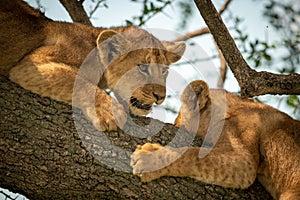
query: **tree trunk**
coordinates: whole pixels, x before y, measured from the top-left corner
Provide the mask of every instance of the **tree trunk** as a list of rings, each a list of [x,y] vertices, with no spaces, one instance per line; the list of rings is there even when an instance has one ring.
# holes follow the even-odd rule
[[[0,75],[0,104],[1,108],[0,149],[1,156],[0,173],[0,187],[6,188],[13,192],[17,192],[31,199],[168,199],[268,199],[272,198],[257,181],[247,190],[226,189],[221,187],[205,184],[190,178],[184,178],[164,177],[149,183],[142,183],[138,177],[132,175],[129,164],[130,156],[137,144],[143,144],[147,142],[158,142],[164,145],[169,144],[171,140],[174,145],[184,145],[191,140],[192,136],[181,129],[178,129],[171,125],[147,118],[138,118],[129,123],[123,131],[105,133],[95,130],[91,124],[83,117],[79,111],[66,104],[47,98],[43,98],[21,88]],[[200,140],[196,138],[192,145],[199,145]],[[158,133],[149,135],[155,128]]]
[[[84,9],[83,5],[84,0],[59,0],[61,4],[65,7],[70,16],[73,21],[73,22],[80,23],[87,25],[92,26],[92,24],[87,14]]]

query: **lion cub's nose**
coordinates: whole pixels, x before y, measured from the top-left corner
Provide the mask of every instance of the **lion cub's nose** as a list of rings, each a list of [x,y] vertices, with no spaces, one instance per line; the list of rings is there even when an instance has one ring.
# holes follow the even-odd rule
[[[162,103],[164,101],[165,97],[166,96],[162,96],[158,94],[154,93],[153,94],[153,95],[156,99],[156,104],[158,104],[158,105]]]

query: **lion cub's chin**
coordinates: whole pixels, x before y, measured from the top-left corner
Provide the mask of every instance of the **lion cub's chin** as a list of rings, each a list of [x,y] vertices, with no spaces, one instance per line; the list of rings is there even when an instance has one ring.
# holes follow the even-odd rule
[[[140,116],[149,114],[151,112],[152,108],[150,107],[146,109],[141,109],[136,107],[136,106],[131,105],[129,106],[130,112],[133,116],[134,115]]]
[[[141,100],[140,100],[137,98],[133,96],[132,95],[129,101],[129,109],[131,114],[136,115],[146,115],[150,113],[152,109],[152,104],[154,103],[145,103]]]

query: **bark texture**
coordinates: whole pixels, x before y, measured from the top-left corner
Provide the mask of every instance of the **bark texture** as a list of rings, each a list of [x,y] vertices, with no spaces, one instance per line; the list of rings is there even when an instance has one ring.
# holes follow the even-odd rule
[[[250,68],[242,56],[228,30],[222,20],[218,12],[210,0],[194,0],[200,12],[216,42],[223,54],[228,64],[239,84],[241,89],[241,95],[245,97],[249,97],[256,96],[264,94],[300,94],[300,74],[283,75],[266,72],[258,72]]]
[[[221,187],[205,184],[190,178],[184,178],[164,177],[149,183],[142,183],[138,177],[132,175],[129,160],[130,155],[134,150],[137,144],[143,144],[147,142],[158,142],[164,145],[171,143],[175,146],[186,145],[187,141],[193,139],[191,135],[186,132],[171,125],[147,118],[136,118],[125,127],[124,131],[105,133],[95,130],[91,124],[83,117],[79,111],[66,104],[47,98],[43,98],[24,89],[9,81],[4,77],[0,76],[0,116],[1,120],[0,133],[0,153],[1,157],[0,168],[0,186],[24,195],[30,199],[248,199],[272,199],[269,195],[257,181],[247,190],[226,189]],[[200,145],[201,141],[195,137],[192,145]],[[157,133],[152,133],[155,128]]]

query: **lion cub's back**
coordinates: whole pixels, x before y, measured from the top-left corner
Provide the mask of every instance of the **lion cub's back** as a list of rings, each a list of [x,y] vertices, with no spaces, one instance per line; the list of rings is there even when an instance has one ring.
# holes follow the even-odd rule
[[[44,40],[45,36],[43,33],[43,29],[48,20],[44,15],[37,10],[30,8],[25,2],[17,0],[1,0],[0,3],[0,64],[0,74],[4,75],[8,75],[9,70],[20,60],[26,55],[30,52],[36,48],[41,45]]]

